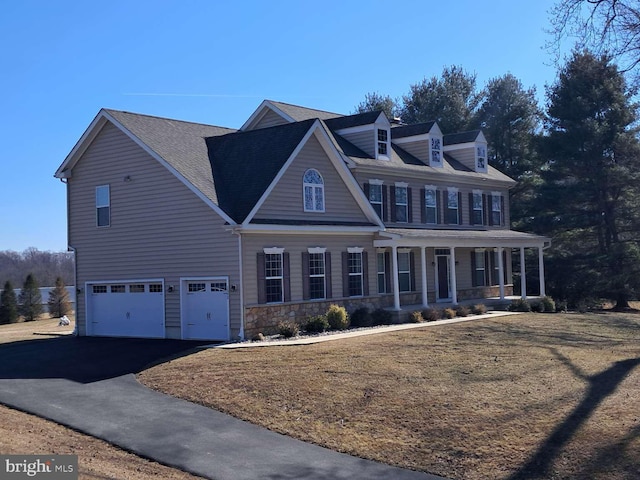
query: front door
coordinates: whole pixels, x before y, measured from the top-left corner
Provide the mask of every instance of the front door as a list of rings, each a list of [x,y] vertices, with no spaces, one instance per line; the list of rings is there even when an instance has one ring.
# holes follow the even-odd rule
[[[437,285],[438,301],[451,301],[450,282],[450,255],[448,249],[440,249],[436,251],[437,276],[436,279]]]

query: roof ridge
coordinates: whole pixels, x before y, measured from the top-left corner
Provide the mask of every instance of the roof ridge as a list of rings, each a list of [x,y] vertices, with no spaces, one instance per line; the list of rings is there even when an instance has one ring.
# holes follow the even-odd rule
[[[137,116],[150,118],[162,120],[166,120],[178,122],[186,124],[217,128],[231,130],[232,132],[236,132],[239,130],[229,127],[190,121],[167,117],[147,114],[115,109],[105,108],[101,109],[109,113],[114,112]]]

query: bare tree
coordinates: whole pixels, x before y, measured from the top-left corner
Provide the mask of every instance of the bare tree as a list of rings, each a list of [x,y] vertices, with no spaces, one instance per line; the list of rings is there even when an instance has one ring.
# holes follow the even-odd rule
[[[548,45],[549,49],[555,53],[556,61],[561,61],[560,52],[563,41],[570,39],[575,40],[575,49],[579,51],[588,50],[599,56],[605,54],[614,58],[622,72],[634,72],[637,81],[639,76],[637,67],[640,63],[640,3],[636,0],[559,0],[550,11],[552,40]]]

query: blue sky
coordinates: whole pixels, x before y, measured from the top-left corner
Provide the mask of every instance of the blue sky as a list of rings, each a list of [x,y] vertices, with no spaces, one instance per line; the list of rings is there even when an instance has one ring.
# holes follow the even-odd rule
[[[2,179],[0,186],[0,250],[22,250],[32,246],[42,250],[64,251],[67,245],[65,186],[52,176],[99,110],[103,107],[238,128],[264,98],[349,114],[368,92],[377,91],[397,98],[408,92],[410,85],[442,72],[443,66],[460,65],[477,76],[480,88],[490,79],[511,72],[527,87],[535,86],[543,102],[545,85],[554,82],[556,70],[543,46],[547,40],[548,12],[555,0],[515,1],[511,0],[325,1],[295,1],[131,0],[87,1],[11,0],[3,4],[0,20],[0,87],[1,91],[0,128]]]

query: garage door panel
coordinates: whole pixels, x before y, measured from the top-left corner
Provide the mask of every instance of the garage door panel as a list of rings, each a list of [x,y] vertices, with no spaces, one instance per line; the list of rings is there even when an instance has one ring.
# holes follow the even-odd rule
[[[183,312],[182,318],[183,326],[183,338],[188,339],[223,340],[229,340],[229,312],[228,281],[224,279],[199,280],[184,280],[182,284]]]

